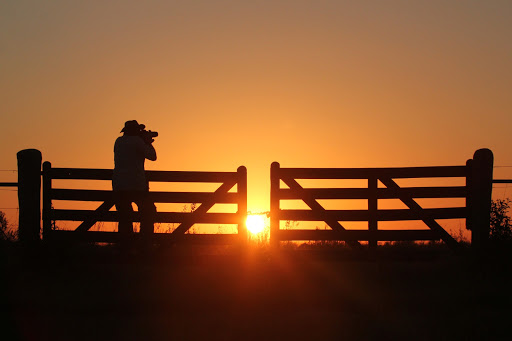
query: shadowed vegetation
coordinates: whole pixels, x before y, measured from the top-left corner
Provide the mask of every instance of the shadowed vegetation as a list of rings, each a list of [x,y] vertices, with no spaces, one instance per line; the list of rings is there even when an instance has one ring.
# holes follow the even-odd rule
[[[512,222],[510,216],[508,215],[508,211],[510,208],[511,199],[498,199],[492,201],[491,206],[490,229],[490,238],[492,242],[497,243],[510,243],[512,240]]]
[[[139,255],[122,257],[115,246],[81,245],[63,248],[40,248],[28,254],[14,246],[2,254],[3,263],[2,314],[8,317],[0,322],[3,332],[14,336],[9,340],[71,340],[156,339],[200,340],[332,340],[347,339],[440,340],[497,339],[511,336],[508,326],[508,302],[511,298],[510,254],[477,260],[469,250],[456,253],[438,245],[390,245],[380,248],[381,253],[321,253],[301,248],[273,252],[267,247],[254,245],[243,252],[233,247],[219,248],[180,246],[158,251],[143,258]]]

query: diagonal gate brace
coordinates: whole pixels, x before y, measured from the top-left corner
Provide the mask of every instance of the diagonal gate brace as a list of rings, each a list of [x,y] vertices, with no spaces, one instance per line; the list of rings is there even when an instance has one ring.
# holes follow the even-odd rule
[[[407,206],[432,230],[437,233],[440,237],[449,247],[454,249],[460,246],[458,242],[445,230],[438,224],[436,220],[430,217],[424,215],[422,207],[410,196],[402,194],[398,191],[399,195],[399,199]],[[400,187],[395,181],[390,178],[378,178],[386,187],[394,189],[400,189]]]
[[[207,213],[209,209],[211,209],[216,203],[215,199],[211,199],[203,202],[201,204],[197,209],[190,214],[190,220],[186,222],[182,222],[171,234],[171,241],[174,242],[180,237],[184,235],[186,231],[188,231],[195,223],[193,218]],[[214,193],[215,194],[227,193],[237,182],[235,181],[229,181],[222,184]]]
[[[97,218],[91,217],[84,221],[77,227],[75,231],[80,232],[84,232],[89,230],[98,220]],[[95,213],[101,213],[108,212],[114,205],[114,200],[105,200],[95,211]]]
[[[291,189],[299,192],[303,190],[303,188],[295,179],[288,177],[284,177],[280,179]],[[313,211],[322,212],[326,211],[315,199],[301,198]],[[347,231],[337,220],[331,219],[326,219],[325,222],[335,231]],[[357,241],[351,240],[345,242],[354,247],[361,247],[361,244]]]

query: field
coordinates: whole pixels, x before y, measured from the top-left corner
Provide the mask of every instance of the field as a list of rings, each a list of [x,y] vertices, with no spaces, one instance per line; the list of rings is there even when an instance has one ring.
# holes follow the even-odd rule
[[[72,249],[41,249],[28,253],[10,245],[2,251],[2,313],[0,339],[5,340],[343,340],[510,340],[512,333],[509,329],[512,280],[510,259],[500,254],[478,257],[467,250],[457,253],[446,250],[410,247],[382,249],[375,253],[332,250],[308,250],[294,249],[272,252],[266,248],[252,248],[243,252],[234,249],[214,250],[187,246],[160,251],[142,257],[137,255],[122,256],[112,247],[79,247]]]

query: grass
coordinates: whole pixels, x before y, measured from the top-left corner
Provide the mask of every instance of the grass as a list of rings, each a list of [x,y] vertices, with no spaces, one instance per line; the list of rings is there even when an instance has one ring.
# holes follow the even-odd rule
[[[147,256],[133,255],[126,257],[119,254],[116,247],[83,245],[73,248],[24,250],[15,244],[2,250],[2,313],[5,317],[0,324],[5,340],[225,340],[446,340],[510,339],[512,334],[508,329],[511,276],[510,253],[501,253],[478,258],[467,249],[456,254],[438,246],[390,245],[379,248],[380,252],[370,256],[334,248],[323,254],[312,248],[284,248],[278,253],[260,245],[244,251],[234,248],[215,248],[184,246],[161,250]],[[426,251],[431,252],[429,257],[417,256]]]

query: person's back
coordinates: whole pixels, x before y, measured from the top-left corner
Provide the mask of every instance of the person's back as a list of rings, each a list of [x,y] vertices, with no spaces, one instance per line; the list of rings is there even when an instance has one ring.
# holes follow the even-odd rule
[[[137,190],[142,191],[147,190],[147,182],[145,176],[144,164],[146,159],[156,161],[156,152],[152,145],[146,143],[138,136],[125,135],[117,138],[114,147],[114,160],[113,187],[114,191]]]

